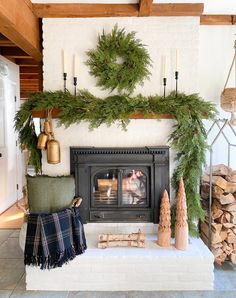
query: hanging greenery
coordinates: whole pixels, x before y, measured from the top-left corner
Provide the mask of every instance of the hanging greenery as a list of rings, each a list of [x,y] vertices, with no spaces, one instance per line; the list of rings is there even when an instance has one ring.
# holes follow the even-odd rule
[[[88,121],[91,129],[99,127],[103,123],[110,125],[116,121],[125,130],[129,122],[129,115],[134,113],[141,112],[146,116],[151,113],[159,114],[171,114],[176,120],[174,126],[174,130],[169,138],[171,148],[178,152],[178,165],[172,177],[172,184],[175,190],[177,190],[180,177],[183,176],[184,180],[187,200],[188,214],[188,219],[190,234],[194,236],[198,234],[198,230],[196,226],[197,221],[204,218],[204,212],[201,206],[200,197],[198,190],[198,183],[201,176],[202,166],[205,161],[205,151],[207,147],[206,138],[206,133],[202,119],[206,114],[209,119],[213,119],[216,111],[212,104],[201,99],[197,94],[187,95],[182,93],[177,95],[173,92],[165,98],[161,97],[157,95],[146,98],[141,95],[134,97],[130,97],[126,95],[117,95],[108,97],[104,99],[97,98],[87,91],[83,90],[76,96],[69,93],[60,91],[54,92],[39,92],[34,94],[24,103],[16,114],[15,119],[15,127],[19,134],[19,139],[22,146],[26,146],[30,152],[30,162],[34,166],[37,173],[41,172],[41,151],[37,149],[37,138],[33,122],[32,113],[33,109],[38,110],[56,108],[61,110],[59,117],[59,125],[64,125],[67,127],[72,124],[82,121]],[[175,205],[173,209],[172,221],[174,222],[175,210]]]
[[[149,55],[143,44],[139,40],[135,38],[135,32],[133,32],[126,34],[125,29],[119,29],[117,25],[113,29],[111,33],[107,34],[103,31],[103,34],[99,36],[97,48],[86,52],[89,58],[86,63],[90,68],[90,73],[98,79],[97,84],[105,89],[113,90],[117,88],[118,93],[124,91],[130,94],[134,89],[137,83],[143,85],[144,79],[148,78],[150,74],[148,69],[151,64],[151,60]]]

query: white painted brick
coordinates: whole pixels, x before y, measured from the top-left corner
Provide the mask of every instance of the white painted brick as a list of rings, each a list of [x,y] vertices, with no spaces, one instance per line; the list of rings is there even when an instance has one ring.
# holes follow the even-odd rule
[[[189,249],[184,252],[179,251],[172,247],[165,249],[158,247],[154,242],[155,236],[147,235],[146,249],[128,248],[111,248],[103,250],[97,249],[95,245],[90,245],[86,253],[78,257],[67,265],[57,269],[42,271],[37,268],[26,266],[26,281],[28,290],[72,290],[117,291],[140,290],[146,291],[157,290],[208,290],[212,289],[214,277],[213,268],[213,259],[212,255],[200,239],[191,239]],[[93,239],[97,236],[88,233],[88,243],[94,243]],[[53,282],[57,279],[57,283]]]

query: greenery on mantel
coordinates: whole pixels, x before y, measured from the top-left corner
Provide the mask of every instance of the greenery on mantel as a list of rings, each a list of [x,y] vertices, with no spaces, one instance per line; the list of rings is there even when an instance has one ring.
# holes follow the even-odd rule
[[[125,95],[118,95],[110,96],[104,99],[98,98],[94,96],[86,90],[81,90],[76,97],[68,92],[57,91],[55,92],[39,92],[31,95],[29,99],[24,103],[16,114],[15,119],[15,127],[19,134],[19,139],[22,147],[26,146],[30,152],[30,163],[34,166],[37,173],[41,172],[41,151],[37,149],[37,138],[33,121],[32,112],[33,109],[39,110],[57,108],[61,110],[59,117],[59,124],[67,126],[82,121],[88,121],[91,129],[97,128],[102,124],[110,125],[116,121],[125,130],[129,122],[129,115],[140,112],[147,116],[151,113],[157,114],[170,114],[175,118],[174,129],[169,137],[169,141],[172,148],[178,152],[178,165],[172,177],[172,185],[177,191],[179,178],[183,175],[187,199],[189,231],[191,235],[198,235],[198,230],[195,223],[199,218],[204,218],[204,212],[201,206],[198,188],[199,179],[202,172],[202,167],[205,161],[205,151],[207,147],[206,134],[202,119],[207,116],[209,119],[213,119],[216,111],[214,106],[209,102],[202,100],[197,94],[187,95],[180,93],[176,96],[175,91],[165,98],[157,95],[146,97],[140,95],[133,97]],[[174,223],[175,208],[173,208],[173,213],[172,220]]]

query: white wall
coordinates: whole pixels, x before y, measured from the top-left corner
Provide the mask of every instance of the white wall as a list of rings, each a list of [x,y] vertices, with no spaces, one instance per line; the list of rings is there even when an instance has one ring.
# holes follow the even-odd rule
[[[207,100],[214,102],[216,104],[219,111],[219,118],[229,118],[229,113],[224,112],[220,107],[220,95],[223,90],[226,79],[234,54],[234,45],[236,26],[200,26],[199,45],[199,83],[198,87],[200,95]],[[227,143],[223,137],[220,137],[213,148],[213,164],[222,163],[228,164],[228,150]],[[236,170],[236,148],[232,146],[231,157],[231,166]],[[236,144],[236,138],[232,133],[230,129],[226,129],[225,134],[231,143]],[[217,129],[213,129],[209,136],[209,144],[212,142],[219,130]],[[235,86],[235,76],[233,71],[231,75],[228,87],[232,87]],[[206,127],[209,128],[211,124],[209,121],[206,121]],[[207,156],[207,161],[209,164],[209,153]]]
[[[16,202],[18,196],[21,198],[22,180],[22,156],[19,149],[16,145],[17,136],[14,129],[14,119],[16,108],[20,105],[19,82],[19,67],[13,63],[1,56],[0,55],[0,60],[4,62],[7,66],[8,70],[8,76],[2,76],[3,82],[4,95],[5,109],[5,147],[0,148],[3,153],[3,155],[1,159],[0,170],[1,179],[4,180],[4,192],[1,188],[0,193],[0,213],[2,212]],[[19,186],[19,193],[17,192],[16,187],[17,182]],[[16,103],[15,100],[15,95],[16,97]]]
[[[103,97],[109,94],[107,91],[102,91],[101,88],[96,87],[96,79],[89,75],[89,68],[83,63],[87,60],[86,51],[96,47],[98,34],[104,29],[109,32],[117,22],[120,27],[125,27],[126,31],[136,31],[138,36],[147,47],[153,61],[152,74],[150,81],[146,81],[143,87],[139,87],[135,90],[135,94],[140,93],[144,95],[158,94],[162,94],[162,59],[163,55],[167,55],[168,67],[167,75],[168,81],[168,91],[174,90],[175,49],[178,48],[180,53],[180,80],[179,85],[181,90],[188,93],[197,91],[197,76],[199,33],[199,18],[195,17],[179,18],[170,17],[166,18],[115,18],[83,19],[43,19],[44,75],[44,90],[57,90],[63,88],[62,71],[62,49],[67,51],[70,63],[69,67],[70,71],[69,76],[68,87],[72,92],[72,68],[73,54],[77,53],[79,57],[79,73],[78,84],[79,88],[86,88],[96,95]],[[78,125],[71,125],[66,131],[64,127],[55,128],[55,137],[60,141],[61,147],[61,163],[57,165],[51,165],[47,164],[44,153],[43,164],[43,172],[51,175],[68,174],[70,170],[69,167],[69,146],[108,146],[112,147],[117,146],[151,146],[166,145],[173,124],[173,120],[132,120],[128,127],[128,131],[124,132],[115,124],[108,128],[104,125],[97,129],[91,132],[88,128],[88,124],[84,122]],[[173,161],[174,155],[171,151],[171,171],[173,171],[174,162]],[[196,67],[188,67],[193,64]]]

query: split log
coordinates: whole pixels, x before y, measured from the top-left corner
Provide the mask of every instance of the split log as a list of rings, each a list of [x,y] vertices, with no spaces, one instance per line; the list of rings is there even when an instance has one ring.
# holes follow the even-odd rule
[[[220,248],[215,248],[217,249],[213,248],[212,247],[212,252],[215,258],[216,258],[222,255],[223,254],[223,250]]]
[[[218,242],[220,243],[217,243],[213,245],[211,246],[216,249],[217,248],[222,248],[223,246],[222,242]]]
[[[221,239],[220,232],[216,230],[215,231],[212,227],[211,236],[211,240],[212,244],[216,244],[217,243],[222,242],[222,237]],[[208,231],[209,227],[207,222],[201,222],[200,226],[201,228],[201,232],[202,230],[204,234],[208,236]]]
[[[229,257],[231,262],[234,264],[236,264],[236,250],[233,250],[233,251],[230,255]]]
[[[225,230],[221,230],[220,234],[221,242],[227,239],[228,235],[226,228]]]
[[[226,191],[224,192],[231,193],[235,193],[236,191],[236,183],[231,182],[227,182],[227,184],[224,190]]]
[[[227,188],[228,183],[230,183],[225,180],[225,179],[220,176],[212,176],[212,184],[218,186],[224,190],[226,189],[224,188]],[[208,175],[206,175],[202,177],[202,181],[206,183],[210,183],[210,176]]]
[[[103,242],[99,242],[98,244],[98,248],[116,247],[135,247],[144,248],[145,246],[145,242],[143,241],[131,241],[133,240],[128,241],[124,240],[125,241],[115,241]]]
[[[228,176],[226,177],[227,181],[231,182],[236,183],[236,171],[232,171],[232,173]]]
[[[224,192],[223,189],[222,189],[218,186],[213,186],[213,197],[219,199],[220,199]]]
[[[230,222],[234,224],[236,224],[236,212],[229,212],[230,216]]]
[[[230,212],[236,212],[236,203],[231,203],[233,204],[229,204],[222,206],[222,210],[224,210]]]
[[[227,238],[227,242],[230,243],[236,243],[236,236],[233,232],[229,232]]]
[[[223,227],[227,229],[230,229],[234,227],[234,224],[230,223],[223,223]]]
[[[218,265],[222,265],[222,264],[226,259],[227,255],[228,254],[224,253],[219,256],[220,257],[215,258],[215,263]]]
[[[223,164],[217,164],[219,165],[214,165],[212,168],[212,174],[215,176],[227,176],[231,175],[232,171],[233,170],[229,167]],[[206,168],[206,174],[209,175],[210,175],[210,167]]]
[[[233,250],[232,246],[225,241],[224,240],[222,248],[223,252],[227,254],[227,256],[231,254],[233,251]]]
[[[234,195],[233,195],[230,193],[226,194],[222,194],[219,199],[219,202],[223,205],[234,203],[235,203],[235,199]]]
[[[124,234],[100,234],[99,237],[99,242],[112,241],[125,241],[136,240],[145,241],[145,237],[144,233],[143,233],[139,232],[141,233]]]
[[[220,233],[220,232],[222,229],[222,224],[216,223],[212,223],[212,229],[216,232]],[[206,220],[207,225],[209,226],[208,222]]]
[[[209,199],[210,193],[210,187],[209,183],[203,183],[201,186],[201,197],[204,199]],[[220,199],[224,192],[223,189],[216,185],[213,185],[212,190],[212,197],[215,198]]]
[[[216,201],[215,201],[212,206],[212,216],[213,220],[214,220],[221,217],[223,214],[224,213],[222,209],[221,211],[220,207],[219,209],[216,203]]]

